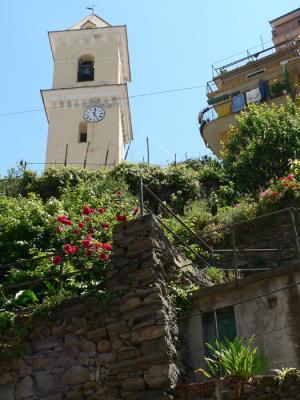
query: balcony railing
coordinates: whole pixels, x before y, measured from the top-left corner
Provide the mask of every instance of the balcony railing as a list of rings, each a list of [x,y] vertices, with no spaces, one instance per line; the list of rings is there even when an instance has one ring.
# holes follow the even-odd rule
[[[213,98],[208,101],[209,106],[204,109],[199,115],[199,120],[200,126],[202,123],[206,124],[211,121],[219,118],[238,113],[247,107],[246,94],[255,88],[253,86],[248,89],[241,92],[238,92],[233,95],[227,94]],[[258,103],[262,103],[273,99],[280,96],[290,94],[291,92],[290,85],[289,81],[285,80],[279,81],[273,80],[268,81],[264,81],[267,87],[268,92],[264,99],[263,99]],[[240,96],[244,96],[245,106],[237,111],[233,109],[233,99],[236,95]]]
[[[237,60],[232,61],[226,64],[218,67],[216,63],[212,65],[212,73],[214,78],[220,76],[225,73],[229,72],[251,62],[256,62],[261,59],[271,55],[283,47],[289,48],[289,47],[293,48],[298,42],[294,39],[290,39],[282,42],[282,43],[275,45],[254,53],[249,53],[248,49],[245,53],[245,56]],[[208,83],[212,83],[212,81]]]

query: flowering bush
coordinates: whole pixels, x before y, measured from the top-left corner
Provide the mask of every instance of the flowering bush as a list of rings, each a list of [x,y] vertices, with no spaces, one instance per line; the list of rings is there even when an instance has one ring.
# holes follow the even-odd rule
[[[92,207],[86,204],[82,208],[80,214],[71,219],[66,215],[61,215],[57,217],[57,225],[54,230],[57,236],[58,252],[60,254],[55,255],[52,261],[53,265],[58,265],[62,263],[64,258],[74,255],[78,258],[84,258],[90,261],[96,262],[107,263],[110,258],[112,250],[112,246],[109,242],[111,239],[111,227],[114,222],[121,222],[126,223],[128,219],[138,214],[140,208],[134,207],[129,213],[122,201],[123,193],[117,190],[114,195],[116,202],[114,211],[115,215],[114,221],[111,221],[113,215],[104,207]]]
[[[290,174],[294,176],[295,178],[299,180],[300,178],[300,160],[296,159],[294,160],[290,159],[289,162],[289,170]]]
[[[294,197],[298,193],[300,186],[293,175],[289,175],[285,177],[281,177],[274,179],[273,178],[270,180],[270,184],[268,188],[260,193],[260,201],[265,202],[275,202],[279,199],[285,196],[289,195]]]

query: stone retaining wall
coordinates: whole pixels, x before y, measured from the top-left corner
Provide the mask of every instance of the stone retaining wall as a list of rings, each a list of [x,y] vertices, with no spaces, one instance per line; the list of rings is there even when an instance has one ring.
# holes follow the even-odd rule
[[[173,311],[168,291],[167,282],[173,269],[178,267],[181,261],[179,256],[162,235],[154,219],[147,215],[144,219],[124,225],[118,225],[114,232],[114,253],[112,263],[108,273],[107,288],[108,296],[112,299],[105,310],[96,297],[73,299],[68,301],[58,310],[54,311],[48,321],[41,319],[35,322],[32,331],[25,344],[26,351],[22,357],[0,364],[0,400],[34,399],[55,400],[67,399],[144,400],[154,400],[173,399],[173,393],[178,381],[177,357],[176,352],[177,327],[174,323]]]

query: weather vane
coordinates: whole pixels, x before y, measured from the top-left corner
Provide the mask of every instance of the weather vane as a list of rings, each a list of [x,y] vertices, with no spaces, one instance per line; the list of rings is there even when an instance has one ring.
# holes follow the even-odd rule
[[[85,8],[88,10],[92,11],[92,15],[95,15],[95,8],[99,5],[95,4],[91,4],[93,5],[89,5],[89,6]]]

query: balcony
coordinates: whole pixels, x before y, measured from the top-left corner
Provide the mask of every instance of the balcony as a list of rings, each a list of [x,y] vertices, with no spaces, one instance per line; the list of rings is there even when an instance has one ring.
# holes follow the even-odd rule
[[[284,48],[275,46],[262,52],[268,54],[260,59],[260,53],[255,54],[256,58],[250,55],[235,62],[230,63],[223,67],[213,69],[217,74],[207,86],[207,91],[208,105],[199,115],[200,132],[207,146],[210,147],[214,154],[219,155],[223,143],[227,142],[230,126],[237,126],[236,117],[241,111],[245,109],[250,102],[273,104],[277,105],[286,104],[286,96],[290,94],[293,98],[300,93],[300,42],[287,42]]]
[[[210,148],[215,155],[219,156],[220,152],[224,143],[228,140],[230,126],[234,126],[233,127],[237,126],[236,116],[240,113],[231,113],[232,104],[230,100],[214,107],[216,108],[210,107],[204,114],[204,117],[200,126],[200,131],[206,146]],[[285,105],[287,101],[287,94],[283,94],[281,95],[265,101],[269,105],[273,104],[278,105]],[[217,108],[218,112],[214,109]]]

